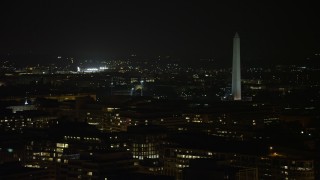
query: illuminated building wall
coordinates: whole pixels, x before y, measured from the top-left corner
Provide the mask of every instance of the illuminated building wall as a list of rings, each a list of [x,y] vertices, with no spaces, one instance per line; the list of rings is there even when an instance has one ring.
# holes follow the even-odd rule
[[[139,126],[132,126],[128,129],[128,133],[129,139],[131,142],[131,149],[133,156],[133,158],[139,160],[139,165],[144,169],[148,171],[156,172],[157,171],[162,171],[162,165],[160,161],[159,163],[160,153],[160,147],[163,140],[166,136],[166,135],[167,134],[162,131],[163,129],[157,126],[148,126],[143,125]]]
[[[18,112],[14,114],[9,114],[0,116],[0,128],[1,128],[8,131],[20,131],[25,128],[47,128],[57,123],[57,117],[52,116],[48,115],[43,115],[43,113],[39,113],[34,111],[31,113],[32,112],[26,113],[22,112]]]
[[[226,152],[216,152],[208,150],[195,149],[177,148],[165,148],[164,153],[163,162],[164,160],[164,169],[163,173],[166,175],[174,176],[178,179],[182,179],[183,171],[184,168],[189,167],[190,159],[207,158],[222,161],[228,162],[231,167],[235,167],[258,168],[258,179],[315,179],[315,168],[313,160],[303,160],[297,157],[295,158],[289,158],[282,155],[277,154],[261,155],[255,155]],[[243,176],[243,173],[240,173],[239,176]]]
[[[26,152],[23,162],[24,162],[25,167],[40,168],[49,168],[55,169],[54,167],[56,163],[61,163],[62,161],[62,156],[64,152],[64,149],[70,148],[68,143],[57,143],[50,141],[30,141],[26,146],[25,148]]]
[[[175,176],[177,180],[178,179],[182,179],[182,174],[183,168],[189,167],[189,160],[193,159],[202,158],[213,158],[213,153],[208,151],[202,150],[189,149],[179,148],[165,148],[164,151],[164,155],[163,159],[164,163],[164,168],[163,173],[166,175]]]
[[[146,135],[140,134],[136,134],[132,136],[132,148],[133,158],[141,160],[148,159],[158,159],[159,157],[159,150],[161,142],[161,140],[166,136],[163,134],[144,134]]]
[[[130,118],[120,116],[118,108],[103,108],[96,110],[92,110],[94,109],[87,108],[82,111],[80,117],[82,117],[88,124],[96,126],[100,131],[107,132],[123,132],[127,131],[127,127],[132,125],[131,120]]]
[[[91,151],[89,152],[82,152],[79,159],[69,160],[68,164],[64,164],[58,168],[58,178],[61,179],[112,179],[117,177],[117,176],[136,171],[138,169],[134,165],[135,160],[132,159],[132,155],[128,152],[119,152],[97,151]],[[130,178],[129,176],[126,178]]]
[[[129,143],[119,134],[114,133],[106,134],[102,133],[94,127],[85,123],[73,122],[58,123],[54,126],[45,130],[30,130],[30,134],[32,134],[32,138],[28,137],[25,147],[25,154],[22,160],[24,166],[36,168],[47,168],[55,172],[57,166],[63,166],[71,160],[79,159],[79,153],[86,151],[90,152],[93,151],[122,151],[129,152]],[[132,155],[130,155],[131,159]]]
[[[153,143],[133,143],[132,146],[133,158],[141,160],[146,159],[144,158],[151,159],[158,159],[159,157],[159,152],[157,143],[151,142]]]

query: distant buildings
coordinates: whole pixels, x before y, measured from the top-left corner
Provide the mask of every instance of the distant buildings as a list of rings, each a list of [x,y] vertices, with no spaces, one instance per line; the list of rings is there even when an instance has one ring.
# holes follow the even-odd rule
[[[41,73],[46,67],[27,68],[26,72],[5,68],[0,73],[0,179],[89,179],[161,179],[182,180],[205,179],[319,179],[319,135],[320,70],[303,66],[278,66],[266,68],[256,67],[242,67],[240,76],[240,40],[237,35],[234,39],[235,84],[232,92],[230,85],[230,68],[217,68],[212,65],[213,61],[207,61],[205,65],[190,66],[186,64],[177,62],[144,59],[135,61],[121,60],[104,62],[102,66],[110,68],[92,73],[73,73],[70,66],[51,68],[49,73]],[[220,101],[227,93],[229,101]],[[251,101],[247,101],[245,97],[252,97]],[[81,69],[86,67],[83,63]]]

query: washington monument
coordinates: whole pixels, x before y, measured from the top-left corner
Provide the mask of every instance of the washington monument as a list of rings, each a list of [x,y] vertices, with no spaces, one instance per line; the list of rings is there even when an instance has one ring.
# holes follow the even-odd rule
[[[236,33],[233,40],[233,51],[232,76],[232,94],[233,100],[241,100],[241,79],[240,60],[240,38],[238,34],[239,33]]]

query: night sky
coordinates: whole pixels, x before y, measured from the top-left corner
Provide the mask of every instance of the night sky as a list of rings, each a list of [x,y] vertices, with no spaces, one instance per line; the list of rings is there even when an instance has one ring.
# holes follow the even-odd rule
[[[171,56],[178,57],[183,60],[194,61],[201,58],[214,58],[219,63],[226,61],[231,61],[232,53],[232,39],[236,31],[240,33],[242,59],[243,63],[281,63],[302,62],[310,55],[320,51],[319,7],[306,1],[281,3],[277,2],[221,1],[217,2],[197,1],[103,1],[64,1],[29,1],[0,1],[0,16],[1,20],[0,37],[0,53],[2,57],[11,54],[41,54],[98,58],[124,57],[134,53],[140,56]]]

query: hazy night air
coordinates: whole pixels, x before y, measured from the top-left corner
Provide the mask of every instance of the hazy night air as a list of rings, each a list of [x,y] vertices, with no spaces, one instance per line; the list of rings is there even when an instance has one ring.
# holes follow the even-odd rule
[[[237,1],[228,3],[222,2],[172,1],[168,2],[158,1],[150,2],[146,1],[128,2],[107,2],[101,3],[95,2],[57,1],[12,1],[8,2],[2,1],[1,9],[0,52],[2,57],[24,54],[32,56],[45,55],[54,56],[58,55],[89,58],[103,58],[122,57],[134,54],[142,56],[173,56],[186,61],[196,61],[202,58],[213,58],[219,64],[230,65],[228,59],[232,58],[232,45],[229,38],[237,31],[246,42],[242,44],[242,61],[252,64],[268,64],[278,62],[286,64],[293,62],[304,62],[305,58],[319,49],[319,40],[317,20],[319,13],[311,2],[291,3],[279,2],[254,2],[246,3]]]

